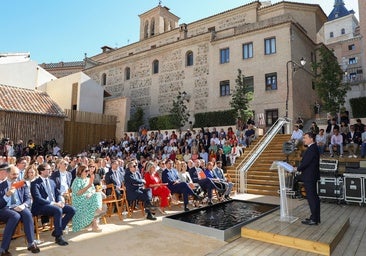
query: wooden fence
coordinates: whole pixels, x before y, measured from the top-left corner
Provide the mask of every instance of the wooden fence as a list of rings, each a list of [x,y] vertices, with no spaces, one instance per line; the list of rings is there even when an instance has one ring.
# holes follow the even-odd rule
[[[65,110],[67,117],[64,124],[64,146],[63,150],[66,152],[74,155],[89,149],[91,145],[94,145],[100,141],[106,139],[114,139],[116,132],[116,126],[117,118],[114,116],[85,112],[70,110]]]
[[[60,116],[53,116],[36,114],[28,113],[10,112],[6,111],[0,111],[0,134],[1,138],[8,138],[16,143],[19,140],[23,140],[25,147],[28,140],[33,140],[34,143],[38,145],[43,145],[44,142],[54,139],[59,143],[61,147],[64,139],[64,135],[63,131],[64,127],[64,117]]]

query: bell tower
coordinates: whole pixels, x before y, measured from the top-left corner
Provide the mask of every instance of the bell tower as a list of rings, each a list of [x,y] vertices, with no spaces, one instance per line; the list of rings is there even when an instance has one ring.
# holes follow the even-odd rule
[[[178,23],[180,18],[175,15],[169,11],[169,8],[161,5],[161,1],[160,0],[158,6],[140,15],[139,14],[140,22],[140,41],[169,31],[174,29],[178,27]]]

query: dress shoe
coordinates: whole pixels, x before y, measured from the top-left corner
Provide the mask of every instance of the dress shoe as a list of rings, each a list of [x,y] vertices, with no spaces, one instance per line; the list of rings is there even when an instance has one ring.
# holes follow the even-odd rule
[[[62,236],[59,236],[55,238],[55,242],[59,245],[61,246],[65,246],[68,245],[68,241],[67,243]]]
[[[229,200],[233,200],[232,199],[228,194],[227,196],[226,194],[225,199]]]
[[[184,210],[186,212],[187,212],[191,210],[187,207],[185,207]]]
[[[213,204],[212,200],[211,202],[210,200],[208,203],[209,206],[212,206]]]
[[[309,225],[318,225],[318,223],[314,221],[309,219],[310,220],[304,220],[303,219],[302,224]]]
[[[307,218],[304,220],[309,221],[311,220],[311,218]],[[319,224],[322,222],[319,220],[318,223]]]
[[[40,250],[35,243],[33,244],[29,247],[27,249],[33,253],[39,253],[40,251]]]
[[[5,251],[3,251],[0,255],[1,256],[12,256],[12,254],[7,250]]]
[[[153,220],[154,221],[158,219],[151,214],[148,214],[146,218],[149,220]]]

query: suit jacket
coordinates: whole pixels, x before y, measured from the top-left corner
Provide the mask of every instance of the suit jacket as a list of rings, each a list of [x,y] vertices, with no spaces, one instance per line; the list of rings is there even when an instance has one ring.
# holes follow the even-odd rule
[[[124,183],[124,178],[125,180],[123,173],[117,169],[116,172],[118,172],[119,183],[117,179],[116,180],[116,175],[114,175],[114,171],[113,171],[110,169],[105,175],[105,182],[108,186],[108,184],[113,184],[116,189],[118,185],[116,184],[121,184],[121,187]],[[109,188],[106,192],[107,195],[110,195],[111,192]]]
[[[320,179],[319,162],[320,157],[319,155],[319,151],[317,147],[316,143],[314,143],[310,145],[304,153],[302,160],[299,167],[298,166],[297,170],[302,172],[301,177],[304,182],[315,182]]]
[[[166,169],[162,172],[162,182],[164,183],[168,183],[168,187],[171,186],[178,180],[180,181],[179,175],[178,174],[176,170],[174,169],[170,170]]]
[[[198,173],[196,167],[193,167],[188,170],[188,171],[190,175],[192,180],[193,180],[194,183],[196,183],[200,180],[198,176]]]
[[[16,192],[20,201],[19,205],[20,204],[26,204],[26,205],[28,208],[31,204],[31,200],[30,196],[29,187],[26,185],[25,185],[20,188],[16,190]],[[1,209],[7,206],[7,202],[4,198],[5,193],[10,189],[8,186],[8,182],[5,180],[4,182],[0,183],[0,209]]]
[[[61,190],[61,175],[59,170],[53,172],[50,177],[56,184],[57,189]],[[66,171],[66,179],[68,187],[71,188],[72,179],[72,175],[71,173]]]
[[[140,195],[145,183],[145,181],[146,180],[142,179],[141,174],[137,171],[134,173],[127,169],[125,173],[125,178],[124,176],[125,181],[126,191],[127,198],[129,201],[134,200]]]
[[[31,210],[34,215],[38,215],[42,206],[52,204],[50,203],[52,202],[47,199],[48,196],[46,188],[42,178],[40,177],[32,182],[31,183],[31,194],[33,199],[32,210]],[[50,187],[56,202],[58,202],[63,201],[63,197],[61,196],[60,192],[57,188],[55,182],[51,179],[49,179]]]

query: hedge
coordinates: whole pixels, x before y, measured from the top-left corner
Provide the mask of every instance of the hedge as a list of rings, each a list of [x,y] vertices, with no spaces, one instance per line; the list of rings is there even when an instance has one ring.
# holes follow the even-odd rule
[[[362,118],[366,117],[366,97],[362,97],[358,98],[354,98],[350,99],[350,104],[352,109],[353,117],[356,118]]]

